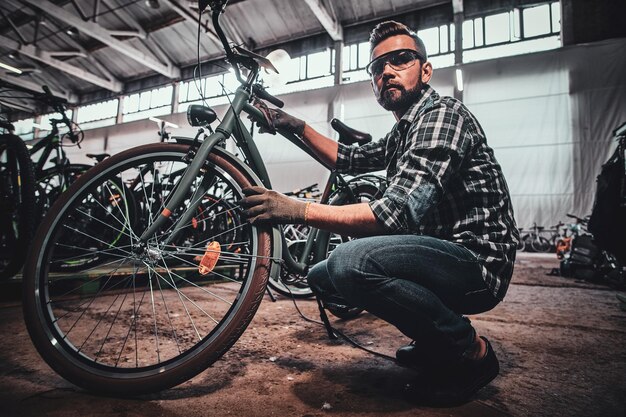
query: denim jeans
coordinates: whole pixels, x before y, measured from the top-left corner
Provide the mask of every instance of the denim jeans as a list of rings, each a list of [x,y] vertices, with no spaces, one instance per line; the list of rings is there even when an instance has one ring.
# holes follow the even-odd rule
[[[475,332],[469,321],[461,314],[473,314],[489,310],[499,303],[483,281],[479,260],[472,252],[460,245],[428,236],[406,235],[365,237],[339,245],[326,260],[315,265],[310,271],[307,277],[310,286],[323,302],[360,307],[397,327],[403,334],[416,341],[424,356],[435,361],[459,358],[472,343],[475,337]]]

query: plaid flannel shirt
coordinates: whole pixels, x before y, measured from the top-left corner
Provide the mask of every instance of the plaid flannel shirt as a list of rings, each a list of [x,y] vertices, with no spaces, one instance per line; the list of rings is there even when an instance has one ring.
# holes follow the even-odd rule
[[[461,244],[475,254],[482,267],[484,281],[497,299],[503,299],[511,278],[518,236],[508,189],[500,167],[477,120],[461,102],[451,97],[441,97],[426,84],[419,99],[384,138],[360,147],[339,144],[336,169],[340,172],[355,174],[385,169],[389,185],[382,198],[370,202],[371,209],[390,234],[416,234],[427,235]]]

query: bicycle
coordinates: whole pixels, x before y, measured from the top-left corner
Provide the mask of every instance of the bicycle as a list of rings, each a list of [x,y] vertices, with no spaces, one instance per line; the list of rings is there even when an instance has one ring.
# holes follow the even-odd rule
[[[567,227],[563,229],[563,235],[556,242],[556,254],[558,259],[562,259],[566,258],[571,250],[573,240],[578,236],[582,234],[586,234],[587,232],[588,217],[584,218],[584,219],[572,214],[566,213],[567,217],[574,218],[576,222],[568,225]],[[569,230],[569,236],[567,233]]]
[[[539,226],[534,222],[529,233],[523,236],[521,240],[525,241],[524,246],[525,249],[531,248],[533,252],[548,252],[550,249],[550,242],[544,237],[540,235],[544,228],[545,227]]]
[[[27,250],[34,233],[35,223],[33,223],[35,202],[35,178],[32,162],[25,144],[20,138],[12,134],[14,130],[13,125],[4,121],[0,121],[0,127],[8,132],[0,135],[0,279],[8,279],[17,273],[23,266]]]
[[[77,178],[92,166],[85,164],[75,164],[70,162],[63,148],[63,141],[68,138],[73,146],[80,146],[84,136],[82,130],[68,118],[66,111],[67,100],[54,96],[46,85],[42,86],[43,93],[37,93],[27,89],[9,84],[0,80],[0,86],[6,88],[28,94],[36,100],[44,103],[50,106],[60,115],[60,119],[54,118],[50,119],[51,129],[47,135],[33,145],[29,150],[30,155],[33,162],[35,176],[37,183],[36,193],[37,197],[37,211],[34,217],[37,221],[43,217],[56,198]],[[66,126],[68,131],[62,134],[58,126]]]
[[[227,1],[210,1],[212,20],[229,62],[240,84],[223,119],[213,133],[206,135],[201,128],[193,140],[177,139],[175,143],[157,143],[133,148],[108,158],[78,178],[54,204],[37,232],[24,273],[24,315],[31,339],[44,360],[59,374],[76,385],[107,394],[126,395],[158,391],[182,383],[217,361],[239,338],[255,314],[271,277],[278,281],[281,268],[304,277],[309,266],[327,257],[331,233],[320,230],[311,230],[300,259],[293,259],[280,227],[254,226],[246,222],[237,222],[224,231],[195,233],[194,223],[199,207],[211,209],[213,225],[219,216],[241,219],[240,201],[244,187],[261,185],[271,189],[271,182],[256,146],[240,117],[243,111],[263,126],[265,118],[250,102],[255,96],[282,108],[282,102],[269,94],[256,81],[261,68],[274,68],[267,59],[238,47],[230,46],[218,21]],[[62,257],[68,234],[91,240],[88,245],[81,245],[84,255],[102,255],[102,259],[77,273],[52,273],[49,264]],[[334,204],[355,202],[356,183],[350,183],[334,172],[336,189],[326,186],[321,200]],[[214,111],[206,107],[191,106],[187,115],[193,126],[209,126],[218,119]],[[216,144],[232,137],[240,150],[243,161]],[[296,136],[287,132],[279,133],[324,165]],[[172,179],[177,172],[182,172],[168,186],[157,189],[154,180],[163,174]],[[356,142],[363,139],[363,134],[341,127],[344,137]],[[236,239],[225,244],[219,241],[220,236],[235,231]],[[222,205],[219,209],[203,203],[206,194]],[[96,225],[102,230],[96,234],[90,232]]]

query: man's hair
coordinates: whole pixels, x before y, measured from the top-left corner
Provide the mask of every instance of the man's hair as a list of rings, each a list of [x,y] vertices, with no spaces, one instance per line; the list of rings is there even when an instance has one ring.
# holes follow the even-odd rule
[[[423,55],[425,62],[428,58],[425,46],[422,40],[418,37],[417,33],[401,23],[394,21],[385,21],[378,24],[371,32],[369,41],[370,43],[370,52],[382,41],[390,37],[398,35],[406,35],[411,37],[414,41],[418,52]]]

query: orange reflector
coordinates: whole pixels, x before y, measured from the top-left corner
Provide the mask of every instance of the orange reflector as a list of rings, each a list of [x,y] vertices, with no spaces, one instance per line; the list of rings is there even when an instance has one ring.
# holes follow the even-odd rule
[[[116,207],[119,203],[121,199],[120,196],[121,198],[120,194],[112,194],[109,198],[110,203],[111,201],[112,206]]]
[[[161,214],[163,216],[167,218],[170,217],[171,213],[171,211],[169,209],[165,208],[164,209]]]
[[[213,241],[208,244],[205,253],[202,258],[198,267],[199,273],[202,275],[206,275],[210,273],[214,268],[218,260],[220,255],[221,249],[219,242]]]
[[[191,221],[193,229],[197,229],[198,225],[198,222],[196,218],[194,216]]]

